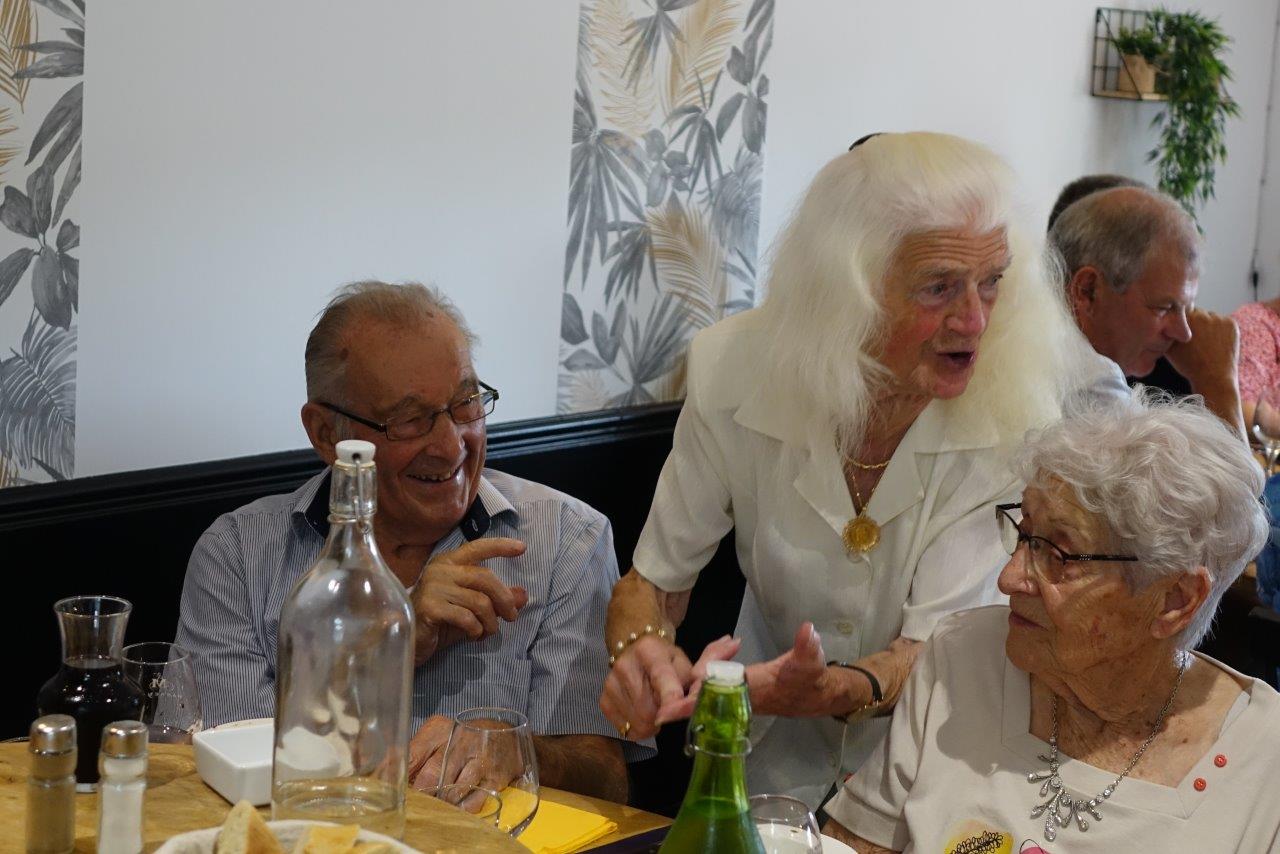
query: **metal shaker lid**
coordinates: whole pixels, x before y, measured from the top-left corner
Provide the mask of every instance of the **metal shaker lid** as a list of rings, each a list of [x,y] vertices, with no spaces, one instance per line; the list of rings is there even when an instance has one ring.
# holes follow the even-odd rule
[[[146,725],[138,721],[125,720],[110,723],[103,729],[101,745],[101,754],[109,757],[126,759],[146,756],[148,744],[148,733]]]
[[[29,732],[29,751],[33,753],[54,754],[68,753],[76,749],[76,722],[71,716],[63,714],[42,716],[32,723]]]

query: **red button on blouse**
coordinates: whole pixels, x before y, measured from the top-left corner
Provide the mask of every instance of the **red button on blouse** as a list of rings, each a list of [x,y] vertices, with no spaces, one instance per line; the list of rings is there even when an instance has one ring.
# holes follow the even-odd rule
[[[1193,785],[1196,791],[1204,791],[1207,786],[1207,781],[1203,778],[1195,778]]]
[[[1227,764],[1227,760],[1226,756],[1222,754],[1217,754],[1214,759],[1214,763],[1216,767],[1221,768]]]

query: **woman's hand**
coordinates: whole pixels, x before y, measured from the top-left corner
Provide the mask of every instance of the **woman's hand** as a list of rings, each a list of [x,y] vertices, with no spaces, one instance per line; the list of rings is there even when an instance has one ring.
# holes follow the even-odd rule
[[[831,714],[833,679],[826,662],[820,636],[811,622],[804,622],[794,636],[792,649],[771,661],[749,666],[746,670],[753,711],[766,715],[784,715],[792,717],[815,717]]]

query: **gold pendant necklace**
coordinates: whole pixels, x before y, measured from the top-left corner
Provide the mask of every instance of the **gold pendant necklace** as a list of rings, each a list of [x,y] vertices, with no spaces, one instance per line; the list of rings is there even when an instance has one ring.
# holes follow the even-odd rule
[[[852,474],[849,481],[853,488],[857,513],[845,526],[842,533],[842,539],[847,553],[860,555],[868,553],[879,544],[881,532],[880,525],[867,515],[867,506],[874,491],[874,486],[866,504],[862,501],[856,480],[856,474]],[[859,468],[864,470],[884,468],[888,462],[874,466],[865,465],[850,457],[849,461]]]

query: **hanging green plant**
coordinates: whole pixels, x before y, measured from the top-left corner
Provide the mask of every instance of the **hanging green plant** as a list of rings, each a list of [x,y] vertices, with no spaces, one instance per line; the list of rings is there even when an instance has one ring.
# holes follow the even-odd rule
[[[1148,161],[1156,163],[1159,188],[1177,199],[1193,217],[1200,206],[1213,197],[1217,164],[1226,161],[1225,131],[1226,119],[1240,115],[1239,106],[1225,90],[1225,82],[1232,79],[1230,70],[1222,58],[1231,40],[1217,22],[1194,12],[1171,12],[1161,9],[1149,14],[1148,26],[1163,49],[1157,60],[1163,93],[1168,97],[1167,105],[1153,118],[1152,125],[1160,130],[1160,142],[1148,155]]]

